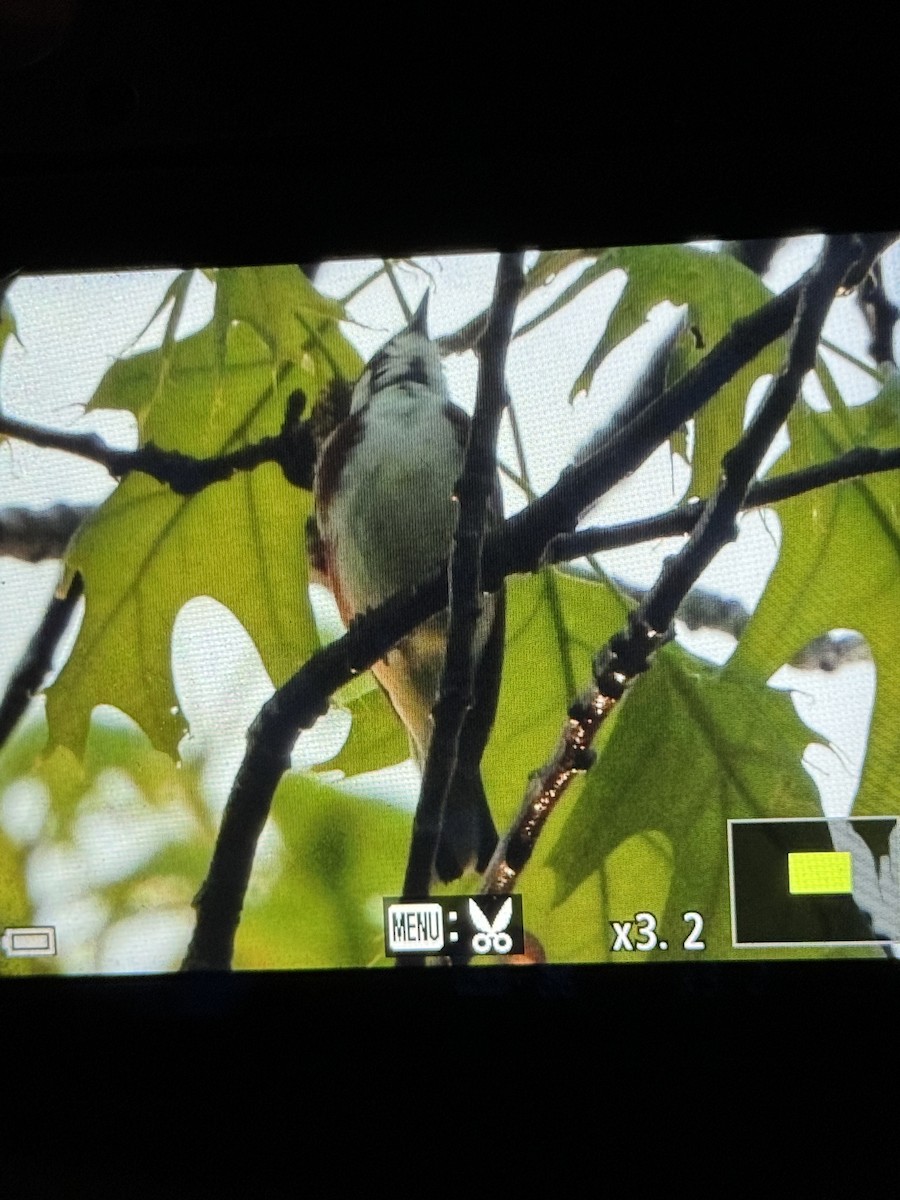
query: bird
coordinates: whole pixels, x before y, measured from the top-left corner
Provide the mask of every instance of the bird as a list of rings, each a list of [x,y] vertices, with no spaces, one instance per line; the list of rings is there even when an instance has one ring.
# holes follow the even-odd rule
[[[407,593],[434,576],[449,559],[456,517],[454,492],[463,464],[471,419],[449,396],[437,347],[427,334],[428,292],[408,324],[373,356],[354,388],[348,416],[323,440],[314,475],[315,562],[331,590],[345,624],[398,593]],[[448,792],[432,877],[447,884],[470,870],[484,871],[498,842],[479,765],[496,715],[504,648],[505,598],[502,590],[486,596],[476,626],[473,701],[461,729],[455,774]],[[446,647],[448,618],[446,611],[425,621],[373,666],[373,674],[408,732],[412,757],[423,770],[433,730],[432,710],[437,696]],[[498,475],[486,515],[490,526],[502,520],[502,500]]]

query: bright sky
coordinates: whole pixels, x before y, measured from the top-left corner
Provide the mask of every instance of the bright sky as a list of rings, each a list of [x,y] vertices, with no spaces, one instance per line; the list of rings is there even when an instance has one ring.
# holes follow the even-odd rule
[[[7,414],[55,428],[98,432],[112,444],[134,446],[134,419],[127,413],[83,413],[84,406],[115,357],[160,343],[165,319],[143,330],[176,272],[152,272],[18,279],[9,291],[22,345],[8,341],[0,375],[0,402]],[[676,310],[661,305],[637,334],[608,357],[588,395],[570,406],[567,395],[625,281],[616,271],[589,287],[572,305],[511,346],[507,379],[526,448],[528,477],[538,493],[546,489],[597,424],[608,417],[638,375],[658,337],[672,325]],[[181,610],[172,639],[176,690],[192,730],[190,747],[208,757],[207,785],[213,804],[223,804],[243,752],[246,728],[273,687],[246,632],[226,608],[200,597]],[[832,744],[807,748],[805,762],[822,794],[826,815],[846,815],[858,783],[874,695],[875,673],[872,663],[855,663],[831,675],[784,668],[771,682],[791,690],[801,718]],[[42,506],[58,501],[97,502],[114,486],[102,468],[71,456],[19,444],[0,445],[0,503]],[[463,255],[416,259],[419,266],[398,268],[398,276],[411,308],[430,286],[429,324],[432,337],[451,332],[487,305],[492,294],[496,255]],[[0,560],[0,688],[18,661],[56,585],[59,566]],[[700,584],[754,607],[777,558],[779,524],[772,512],[745,517],[738,540],[722,552]],[[591,519],[609,523],[651,514],[678,502],[687,484],[687,469],[662,449],[602,502]],[[346,334],[366,358],[405,323],[390,283],[383,278],[359,294],[349,306],[356,323],[346,325]],[[152,927],[120,932],[107,942],[103,969],[151,969],[184,930]],[[637,584],[651,583],[664,557],[681,543],[670,539],[602,556],[611,572]],[[297,767],[320,763],[340,746],[350,719],[335,711],[301,739],[293,758]],[[852,298],[835,302],[825,335],[852,354],[865,358],[866,329]],[[408,806],[416,802],[416,769],[409,763],[348,785]],[[778,291],[797,278],[816,256],[818,237],[797,238],[779,254],[766,281]],[[71,909],[89,903],[80,892],[52,886],[70,870],[53,860],[34,866],[32,886],[55,916],[64,897]],[[328,295],[343,296],[381,265],[375,261],[325,264],[316,285]],[[446,376],[454,399],[471,412],[477,371],[473,353],[445,359]],[[189,293],[178,335],[200,329],[210,318],[214,285],[197,273]],[[829,363],[850,404],[871,398],[877,383],[857,368],[830,354]],[[42,801],[20,791],[0,798],[0,819],[10,834],[27,824]],[[696,652],[721,663],[735,645],[724,633],[679,631],[683,643]],[[84,862],[128,839],[107,820],[82,831]],[[575,267],[524,301],[519,324],[543,309],[580,269]],[[886,286],[900,298],[900,252],[886,258]],[[506,424],[498,446],[501,460],[516,467],[513,437]],[[524,503],[518,488],[508,483],[504,496],[508,514]],[[277,835],[270,831],[260,856],[277,852]],[[88,911],[78,928],[91,928],[101,917]],[[108,869],[124,874],[131,868],[119,856]],[[140,841],[168,838],[172,832],[162,828]],[[60,652],[64,658],[75,637],[77,622]],[[136,962],[134,945],[142,943],[144,958]]]

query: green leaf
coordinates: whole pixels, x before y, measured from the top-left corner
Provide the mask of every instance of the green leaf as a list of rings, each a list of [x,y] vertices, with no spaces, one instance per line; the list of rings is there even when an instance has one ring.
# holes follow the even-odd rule
[[[216,274],[217,294],[217,308],[229,322],[243,322],[253,329],[269,350],[276,364],[287,362],[300,365],[310,333],[318,326],[326,327],[346,318],[343,307],[338,301],[320,295],[296,266],[285,265],[262,268],[219,269]]]
[[[568,305],[578,295],[613,268],[609,261],[610,256],[613,252],[605,251],[579,275],[544,309],[516,330],[513,336],[517,338],[524,336],[536,327]],[[552,278],[552,272],[548,272],[545,278]]]
[[[279,877],[268,894],[245,907],[236,942],[234,965],[238,969],[368,966],[384,955],[381,898],[400,894],[412,823],[411,814],[322,785],[307,775],[285,777],[276,793],[273,815],[285,845]]]
[[[593,653],[626,621],[628,609],[622,599],[609,585],[548,567],[535,576],[512,576],[507,582],[507,631],[502,684],[495,725],[484,758],[485,783],[497,823],[502,825],[513,817],[522,799],[529,772],[543,764],[556,746],[570,702],[591,682]]]
[[[170,827],[174,838],[183,839],[187,830],[191,839],[172,841],[126,875],[86,890],[108,913],[106,928],[120,918],[145,908],[187,907],[207,871],[214,842],[216,824],[201,795],[198,768],[186,765],[180,768],[167,756],[152,749],[146,736],[133,728],[111,727],[95,720],[91,727],[83,762],[62,746],[45,752],[47,732],[44,724],[36,722],[4,746],[0,760],[0,796],[12,780],[30,780],[43,784],[49,796],[49,809],[37,842],[38,847],[78,848],[77,819],[102,810],[128,815],[136,845],[146,845],[147,827],[144,823],[151,807],[173,817],[181,815]],[[25,862],[31,848],[9,848],[0,832],[0,908],[9,924],[32,924],[31,900],[25,889]],[[55,973],[61,969],[60,959],[4,961],[0,955],[0,973]],[[128,788],[123,797],[121,776],[127,776],[139,793],[135,797]]]
[[[0,933],[8,927],[32,925],[32,907],[27,892],[25,877],[25,856],[0,828]],[[47,972],[46,964],[37,959],[8,957],[0,951],[0,977],[28,975]]]
[[[4,297],[0,304],[0,355],[1,355],[6,342],[10,336],[16,337],[16,326],[14,316],[8,300]],[[7,440],[6,435],[0,435],[0,444]]]
[[[578,250],[548,251],[542,252],[525,277],[520,300],[532,292],[550,282],[564,270],[575,263],[589,259],[595,259],[602,252],[599,250]]]
[[[169,286],[161,302],[132,343],[138,342],[160,315],[171,305],[162,343],[155,357],[158,361],[158,373],[153,388],[145,387],[139,404],[132,408],[138,420],[139,428],[143,431],[144,417],[165,386],[175,359],[176,349],[176,334],[193,275],[193,271],[184,271],[179,273]],[[115,402],[117,397],[113,390],[111,405],[96,396],[86,405],[87,409],[106,407],[119,407]],[[110,373],[115,379],[115,372]]]
[[[900,611],[900,493],[895,472],[844,482],[799,496],[776,506],[783,530],[780,558],[732,660],[735,668],[765,680],[814,637],[836,628],[853,629],[866,638],[876,665],[877,687],[864,770],[854,808],[859,814],[878,814],[900,810],[900,743],[895,726],[900,705],[900,659],[897,652],[897,615]],[[816,413],[798,406],[788,421],[792,447],[775,465],[773,476],[830,460],[854,446],[892,447],[900,444],[900,385],[894,380],[871,403],[834,413]]]
[[[670,368],[669,385],[693,367],[729,331],[734,321],[755,311],[772,296],[756,274],[724,253],[710,253],[690,246],[668,245],[644,247],[621,247],[604,253],[595,268],[623,268],[629,277],[600,340],[571,389],[572,399],[590,389],[594,376],[611,351],[641,326],[650,310],[666,299],[675,306],[688,305],[688,333],[681,341]],[[695,418],[695,437],[690,494],[708,497],[719,481],[722,458],[741,434],[748,392],[757,377],[778,370],[783,354],[783,339],[768,347],[717,393]]]
[[[133,718],[160,749],[174,755],[186,729],[171,679],[171,631],[178,612],[194,596],[208,595],[226,605],[249,631],[276,686],[285,681],[319,645],[308,597],[308,568],[302,531],[312,510],[312,496],[291,486],[275,464],[267,464],[184,498],[139,472],[128,477],[80,531],[68,559],[69,572],[80,571],[85,581],[86,614],[74,650],[48,695],[47,714],[53,741],[81,753],[94,706],[111,703]],[[337,372],[352,378],[361,364],[329,316],[331,301],[317,305],[302,274],[293,292],[278,272],[270,285],[267,268],[256,291],[243,272],[217,296],[217,318],[194,336],[115,363],[101,383],[90,407],[128,409],[138,416],[142,439],[200,457],[230,451],[280,431],[290,392],[301,387],[312,405]],[[276,367],[260,336],[271,337],[274,352],[287,354],[285,323],[272,317],[269,304],[289,290],[297,310],[290,360]],[[228,319],[224,362],[220,336],[223,316]]]
[[[128,349],[132,348],[147,332],[150,327],[165,310],[171,305],[171,309],[164,334],[164,343],[174,342],[177,332],[178,323],[194,273],[190,269],[178,273],[167,289],[159,305],[129,345]]]
[[[401,762],[410,756],[410,748],[405,729],[386,696],[377,685],[360,694],[346,705],[353,718],[348,738],[339,752],[322,767],[326,770],[340,770],[351,776]]]
[[[704,938],[710,958],[733,957],[729,911],[726,818],[821,816],[815,786],[801,764],[802,752],[815,737],[799,720],[788,695],[738,673],[709,665],[673,644],[660,653],[651,670],[637,683],[611,723],[611,731],[548,859],[557,879],[557,901],[564,901],[595,873],[604,881],[604,905],[594,918],[604,931],[603,959],[610,950],[609,920],[632,920],[638,910],[656,913],[661,937],[668,941],[667,960],[693,957],[681,947],[689,929],[681,919],[686,911],[699,911],[705,918]]]
[[[0,793],[11,782],[27,772],[41,752],[46,742],[46,730],[43,724],[23,722],[13,733],[0,749]]]
[[[4,297],[0,304],[0,350],[1,352],[6,342],[9,337],[17,337],[17,329],[14,314],[8,299]]]
[[[109,726],[95,719],[91,724],[82,758],[78,758],[65,746],[45,747],[46,735],[43,730],[39,747],[34,750],[30,759],[18,757],[19,775],[39,779],[49,790],[52,819],[47,831],[54,836],[69,837],[75,820],[86,797],[92,797],[93,804],[103,792],[96,784],[103,773],[112,770],[127,775],[149,805],[162,810],[178,803],[204,819],[205,810],[200,796],[197,767],[177,766],[170,756],[154,749],[145,735],[133,729]]]

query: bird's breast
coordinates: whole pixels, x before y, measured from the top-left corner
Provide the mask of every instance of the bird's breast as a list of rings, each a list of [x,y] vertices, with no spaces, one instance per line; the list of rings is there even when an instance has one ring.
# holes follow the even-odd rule
[[[448,556],[456,517],[453,493],[464,459],[464,442],[460,437],[460,420],[446,413],[453,405],[424,402],[413,394],[400,393],[389,402],[376,400],[346,420],[325,445],[316,481],[317,516],[330,560],[339,576],[339,587],[350,615],[381,603],[398,591],[414,587],[429,577]],[[455,410],[465,424],[468,420],[462,410]]]

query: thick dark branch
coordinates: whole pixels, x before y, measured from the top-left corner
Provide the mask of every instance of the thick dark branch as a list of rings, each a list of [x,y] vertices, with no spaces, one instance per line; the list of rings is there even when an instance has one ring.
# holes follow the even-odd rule
[[[300,730],[309,728],[328,710],[329,698],[343,684],[372,665],[422,621],[446,607],[448,595],[446,570],[410,595],[397,596],[353,621],[346,635],[319,651],[265,704],[249,729],[247,750],[226,805],[209,873],[194,903],[198,921],[182,969],[229,969],[234,939],[257,843],[266,821],[277,784],[288,767],[291,751]]]
[[[523,560],[530,570],[539,566],[548,542],[559,533],[572,531],[583,511],[644,462],[651,452],[689,419],[739,371],[773,341],[787,333],[795,317],[800,296],[810,274],[747,317],[736,321],[730,330],[695,367],[626,422],[611,425],[608,439],[584,461],[565,470],[551,490],[505,523],[502,552],[497,555],[500,576],[522,569]],[[855,279],[861,266],[866,269],[892,239],[892,235],[874,234],[860,238],[859,259],[851,273]],[[493,578],[486,572],[487,587],[493,586]]]
[[[696,586],[686,594],[675,615],[690,630],[708,629],[726,633],[735,639],[739,639],[749,622],[751,614],[741,601]],[[800,670],[834,672],[846,663],[871,660],[871,653],[866,638],[854,633],[826,633],[814,639],[794,655],[788,664]],[[651,589],[611,578],[617,588],[637,604],[643,602]]]
[[[655,585],[629,619],[627,628],[614,636],[595,658],[594,682],[569,710],[569,717],[551,761],[532,776],[523,804],[509,831],[500,841],[482,882],[482,893],[499,894],[511,891],[529,860],[549,816],[576,775],[588,769],[595,758],[591,743],[634,679],[647,670],[657,649],[668,639],[675,614],[704,569],[736,534],[736,518],[759,464],[794,403],[805,374],[814,367],[820,331],[835,292],[861,254],[856,239],[842,238],[829,242],[815,269],[805,278],[787,359],[741,439],[724,457],[722,482],[701,516],[685,547],[665,564]]]
[[[311,489],[316,453],[315,441],[308,422],[300,421],[306,398],[299,392],[294,392],[289,399],[284,423],[280,433],[229,453],[205,458],[195,458],[174,450],[165,450],[150,442],[135,450],[118,450],[109,446],[98,435],[73,433],[47,429],[0,414],[0,433],[43,448],[60,450],[99,463],[117,480],[137,471],[149,475],[181,495],[193,495],[212,484],[229,479],[235,472],[251,470],[266,462],[278,462],[289,481],[296,486]]]
[[[723,460],[723,480],[716,494],[706,506],[688,543],[680,554],[667,561],[656,584],[640,610],[651,629],[667,630],[683,597],[722,546],[736,536],[736,519],[762,458],[791,411],[804,376],[814,368],[820,332],[836,290],[859,257],[859,247],[854,238],[840,238],[829,242],[818,266],[805,284],[788,358],[739,441]]]
[[[887,363],[896,365],[893,347],[893,335],[895,326],[900,314],[900,310],[890,299],[884,290],[882,269],[880,262],[874,264],[871,271],[862,282],[859,291],[859,299],[870,333],[869,352],[877,364]]]
[[[745,239],[726,243],[723,249],[759,275],[764,275],[769,268],[775,255],[786,239],[782,237]]]
[[[544,563],[564,563],[593,554],[667,537],[687,534],[694,528],[705,506],[705,501],[693,501],[656,516],[611,526],[593,527],[554,538],[547,549]],[[79,524],[96,511],[95,507],[59,504],[43,510],[14,507],[0,510],[0,554],[30,562],[63,557],[69,541]],[[743,510],[765,507],[834,483],[900,469],[900,448],[882,449],[855,448],[828,462],[756,483],[748,490]]]
[[[554,538],[548,548],[545,561],[551,563],[567,562],[587,555],[624,547],[655,539],[686,534],[695,527],[706,507],[706,501],[693,501],[679,506],[661,515],[613,526],[589,528]],[[750,509],[768,506],[834,483],[879,473],[900,469],[900,448],[881,449],[855,448],[828,462],[755,483],[747,491],[743,508]]]
[[[53,656],[60,641],[67,628],[83,589],[82,577],[76,574],[64,595],[54,597],[30,642],[8,685],[0,705],[0,746],[4,745],[32,699],[36,695],[52,665]]]
[[[59,504],[40,510],[12,506],[0,510],[0,555],[32,563],[63,557],[74,533],[84,520],[96,510],[96,506]]]
[[[655,348],[647,364],[610,420],[599,427],[576,453],[573,462],[576,467],[602,449],[612,430],[636,419],[647,406],[655,401],[664,391],[670,363],[679,340],[688,329],[689,319],[685,312]]]
[[[309,727],[327,710],[329,697],[354,675],[369,668],[413,628],[448,605],[446,568],[408,596],[398,596],[355,620],[345,636],[314,655],[264,706],[250,730],[247,751],[227,804],[209,875],[195,902],[198,923],[184,965],[184,969],[227,968],[257,841],[267,818],[276,785],[288,765],[290,752],[300,730]],[[796,312],[801,288],[797,285],[737,324],[705,358],[645,412],[635,427],[620,431],[580,467],[565,471],[552,490],[486,537],[483,559],[484,590],[496,590],[509,573],[532,571],[541,565],[546,545],[559,533],[572,530],[581,512],[633,470],[662,442],[768,343],[787,332]],[[874,256],[891,240],[886,235],[867,239],[863,255]]]
[[[449,594],[450,608],[447,648],[438,696],[433,712],[434,724],[414,823],[403,892],[405,898],[428,896],[449,793],[456,771],[460,734],[467,711],[472,707],[475,663],[474,640],[482,604],[481,561],[489,499],[496,486],[496,446],[502,414],[506,406],[505,362],[523,271],[522,254],[503,254],[500,258],[493,301],[487,326],[478,346],[480,363],[475,406],[463,469],[456,488],[458,519],[449,569]]]

